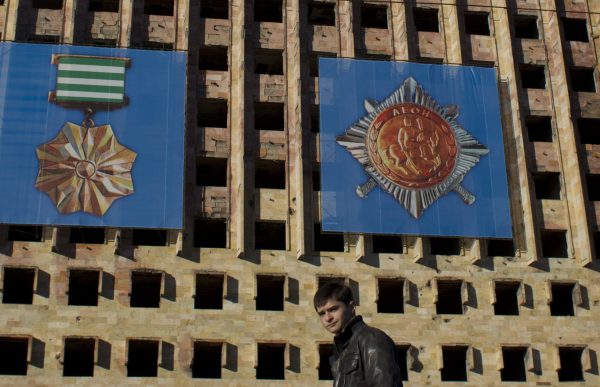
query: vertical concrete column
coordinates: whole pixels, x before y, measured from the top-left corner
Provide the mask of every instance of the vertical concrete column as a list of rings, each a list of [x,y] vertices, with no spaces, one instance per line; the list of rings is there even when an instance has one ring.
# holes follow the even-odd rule
[[[119,47],[129,47],[131,39],[131,27],[132,25],[134,0],[121,0],[120,9],[120,28],[118,40],[117,45]]]
[[[581,167],[579,159],[574,127],[571,118],[571,107],[565,60],[559,24],[560,18],[555,9],[554,1],[543,0],[541,4],[541,13],[544,39],[548,58],[548,71],[550,82],[550,89],[555,109],[556,124],[559,129],[557,133],[564,186],[564,200],[567,204],[570,228],[569,233],[571,240],[569,255],[579,259],[584,264],[591,262],[592,250],[589,227],[587,222],[588,216],[586,208],[586,196],[583,188]]]
[[[404,2],[390,1],[391,11],[391,21],[393,45],[393,60],[402,61],[409,61],[409,51],[407,29],[408,31],[407,23],[406,6]]]
[[[354,17],[354,10],[355,8],[353,2],[348,0],[338,0],[338,22],[340,38],[340,56],[346,58],[352,58],[355,56]],[[357,260],[365,256],[365,250],[364,235],[361,234],[356,237],[355,249]],[[348,246],[348,234],[345,235],[346,242],[346,246]],[[360,28],[355,30],[360,31]]]
[[[246,93],[246,44],[245,40],[246,34],[246,0],[231,0],[231,38],[230,61],[231,92],[230,97],[230,134],[231,138],[230,153],[230,167],[231,173],[230,196],[230,246],[239,258],[243,257],[249,239],[246,234],[245,221],[253,219],[246,216],[247,199],[248,193],[246,189],[246,133],[245,128],[246,124],[245,115],[247,94],[252,95],[251,93]],[[248,160],[248,164],[255,164]]]
[[[189,23],[189,18],[190,0],[176,0],[175,5],[175,24],[176,32],[174,48],[177,50],[184,50],[188,49]]]
[[[597,62],[600,62],[600,2],[593,0],[588,0],[588,8],[590,21],[591,35],[595,49],[596,54]]]
[[[391,21],[391,28],[393,47],[393,60],[400,61],[407,61],[410,59],[408,39],[407,5],[403,2],[390,1]],[[403,237],[403,245],[406,246],[407,242],[407,237]],[[372,250],[372,237],[368,236],[371,248]]]
[[[20,0],[6,0],[5,4],[6,12],[4,28],[3,39],[9,41],[13,41],[16,35],[18,10]]]
[[[288,140],[287,151],[289,183],[288,188],[288,207],[290,208],[288,220],[290,233],[290,250],[295,252],[298,259],[302,258],[306,253],[306,223],[305,204],[311,202],[312,196],[310,192],[306,192],[304,173],[305,169],[304,160],[305,146],[304,133],[308,126],[303,117],[308,117],[308,111],[307,106],[303,106],[302,89],[301,79],[305,78],[308,74],[302,69],[302,57],[308,57],[301,43],[301,34],[306,32],[305,26],[306,22],[306,4],[301,4],[301,0],[286,0],[285,5],[285,12],[286,42],[285,46],[287,63],[286,69],[287,97],[286,109],[287,113],[287,130]]]
[[[63,20],[62,43],[65,44],[73,44],[74,40],[74,33],[76,14],[76,10],[78,3],[76,0],[64,0],[63,7]]]
[[[440,8],[442,13],[442,17],[446,50],[446,62],[449,63],[458,64],[462,63],[461,40],[459,26],[458,11],[455,0],[445,0]]]
[[[354,57],[355,52],[355,48],[353,32],[354,30],[353,25],[354,21],[353,12],[353,2],[350,0],[338,0],[338,20],[341,45],[340,50],[341,57]]]
[[[498,55],[498,66],[500,94],[500,101],[506,101],[501,106],[506,159],[508,163],[508,175],[514,233],[513,237],[519,256],[525,257],[530,264],[538,260],[538,254],[537,237],[532,202],[532,189],[527,168],[527,162],[522,123],[520,118],[519,89],[513,53],[510,31],[511,31],[506,0],[493,0],[492,19],[496,33],[496,40]]]

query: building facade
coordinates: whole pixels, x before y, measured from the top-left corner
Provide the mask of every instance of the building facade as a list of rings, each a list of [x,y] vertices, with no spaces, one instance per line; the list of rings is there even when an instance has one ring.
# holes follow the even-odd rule
[[[331,337],[320,325],[311,301],[319,284],[332,279],[346,282],[356,292],[358,311],[368,323],[385,330],[398,345],[398,357],[407,385],[555,385],[599,385],[600,269],[595,248],[600,242],[600,96],[597,69],[600,56],[600,2],[593,0],[308,1],[299,0],[4,0],[0,6],[1,37],[3,41],[187,51],[184,230],[107,229],[4,224],[0,228],[0,384],[61,385],[65,384],[264,385],[330,385],[327,358],[331,352]],[[318,57],[334,57],[455,64],[494,67],[497,71],[514,238],[509,240],[322,233],[320,226]]]

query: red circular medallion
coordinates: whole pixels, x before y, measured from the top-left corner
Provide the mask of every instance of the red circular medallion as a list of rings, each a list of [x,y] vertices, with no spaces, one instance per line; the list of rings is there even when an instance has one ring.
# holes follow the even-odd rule
[[[390,107],[378,114],[369,127],[367,137],[367,148],[370,159],[377,170],[386,178],[402,187],[416,189],[427,188],[437,185],[449,176],[455,166],[458,149],[454,133],[447,121],[442,118],[435,112],[423,106],[411,103],[402,103]]]

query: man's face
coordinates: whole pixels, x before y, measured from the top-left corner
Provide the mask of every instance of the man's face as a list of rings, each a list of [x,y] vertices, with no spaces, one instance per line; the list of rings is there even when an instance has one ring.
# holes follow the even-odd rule
[[[347,323],[355,314],[355,309],[353,301],[347,304],[330,298],[324,305],[317,307],[317,312],[322,324],[330,333],[335,334],[340,333]]]

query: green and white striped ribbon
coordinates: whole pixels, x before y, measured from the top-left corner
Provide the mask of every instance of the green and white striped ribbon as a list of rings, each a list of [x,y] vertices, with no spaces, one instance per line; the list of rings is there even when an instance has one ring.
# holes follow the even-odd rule
[[[126,60],[114,58],[105,58],[66,56],[62,56],[58,58],[58,74],[56,96],[56,102],[63,102],[123,103],[124,99],[125,71]]]

